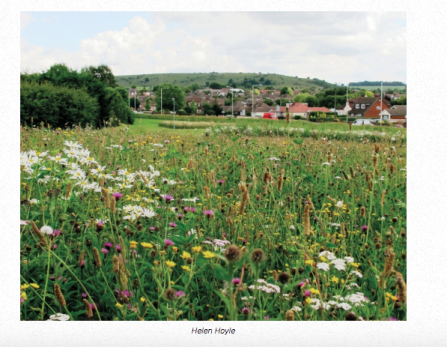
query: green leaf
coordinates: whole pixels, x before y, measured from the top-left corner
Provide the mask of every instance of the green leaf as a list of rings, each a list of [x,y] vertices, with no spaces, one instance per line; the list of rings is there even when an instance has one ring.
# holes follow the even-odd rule
[[[337,246],[331,243],[327,243],[326,247],[329,248],[337,248]]]
[[[215,291],[215,292],[227,306],[228,308],[229,304],[229,301],[220,291],[216,290]]]
[[[189,277],[187,274],[185,274],[182,276],[182,280],[183,284],[187,285],[186,284],[188,283]]]
[[[217,264],[213,264],[213,268],[216,276],[219,280],[226,281],[230,281],[231,279],[229,273],[221,266]]]
[[[304,140],[302,139],[295,139],[293,140],[295,144],[302,144]]]

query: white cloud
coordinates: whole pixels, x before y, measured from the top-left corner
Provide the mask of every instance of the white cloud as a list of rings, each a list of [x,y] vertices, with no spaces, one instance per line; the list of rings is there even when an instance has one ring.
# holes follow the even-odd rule
[[[36,71],[45,69],[55,62],[64,62],[69,66],[77,69],[90,64],[109,64],[116,75],[169,72],[268,72],[303,77],[320,78],[332,82],[344,83],[361,80],[397,80],[406,81],[406,28],[396,23],[396,19],[406,18],[404,13],[389,12],[189,12],[153,12],[151,23],[138,16],[129,21],[128,26],[118,31],[105,31],[80,41],[78,51],[72,53],[61,50],[49,50],[34,46],[22,40],[21,55],[21,68]],[[170,23],[176,24],[173,28]]]

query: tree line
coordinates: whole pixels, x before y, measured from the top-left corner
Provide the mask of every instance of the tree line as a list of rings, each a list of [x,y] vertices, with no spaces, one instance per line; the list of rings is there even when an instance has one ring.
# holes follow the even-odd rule
[[[115,125],[119,122],[127,124],[134,124],[135,114],[130,110],[128,91],[124,88],[119,87],[116,83],[115,78],[110,68],[106,65],[92,66],[84,68],[79,71],[71,69],[64,64],[55,64],[46,71],[39,73],[21,73],[20,78],[20,122],[24,125],[38,124],[42,122],[46,125],[63,128],[76,125],[98,127],[108,124]]]

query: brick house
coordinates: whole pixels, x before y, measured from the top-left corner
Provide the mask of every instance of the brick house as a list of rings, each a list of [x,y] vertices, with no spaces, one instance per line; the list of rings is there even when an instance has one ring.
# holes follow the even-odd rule
[[[327,113],[331,111],[328,108],[324,107],[309,107],[307,103],[295,103],[289,107],[289,114],[292,116],[298,116],[305,117],[307,120],[309,112],[322,112]]]
[[[360,97],[355,99],[351,102],[349,102],[350,111],[348,111],[348,115],[352,117],[360,117],[376,119],[380,119],[381,106],[381,102],[379,97]],[[384,99],[382,101],[382,110],[389,109],[391,105],[388,100]]]

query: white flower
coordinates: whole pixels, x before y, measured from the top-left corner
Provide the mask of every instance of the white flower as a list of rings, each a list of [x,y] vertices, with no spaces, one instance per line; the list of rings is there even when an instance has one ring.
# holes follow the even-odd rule
[[[280,159],[275,157],[271,157],[273,158],[269,158],[268,160],[275,161],[280,161]]]
[[[343,259],[345,259],[347,263],[353,263],[354,262],[354,258],[349,256],[347,256]]]
[[[395,138],[393,137],[392,136],[391,141],[395,141]]]
[[[70,319],[69,315],[60,313],[56,313],[58,314],[54,314],[49,317],[51,321],[68,321]]]
[[[317,268],[322,270],[327,271],[329,270],[329,264],[325,263],[317,263]]]
[[[352,271],[351,270],[350,275],[353,274],[354,274],[360,278],[362,278],[363,277],[361,273],[357,271]]]
[[[48,235],[52,235],[53,233],[53,228],[49,226],[42,226],[40,230],[43,233]]]
[[[343,206],[343,202],[342,201],[338,201],[336,205],[338,208],[342,208]]]
[[[193,197],[195,198],[188,198],[182,199],[182,201],[186,201],[195,202],[199,200],[199,198],[197,197]]]
[[[295,230],[295,226],[294,225],[290,225],[289,229],[291,230]]]
[[[332,262],[331,262],[337,270],[342,271],[340,270],[345,270],[346,265],[345,262],[347,262],[343,259],[334,259],[336,260],[332,260]]]
[[[349,304],[345,303],[340,303],[336,306],[339,308],[341,308],[345,310],[346,311],[351,309],[351,306]]]
[[[341,177],[340,176],[336,176],[335,179],[341,179]]]
[[[328,166],[332,165],[328,162],[326,162],[321,165],[330,165]]]
[[[294,306],[292,309],[293,311],[300,312],[302,309],[298,306]]]
[[[319,254],[319,256],[320,258],[324,256],[328,258],[326,259],[332,260],[336,259],[336,257],[332,252],[328,251],[324,251]]]

